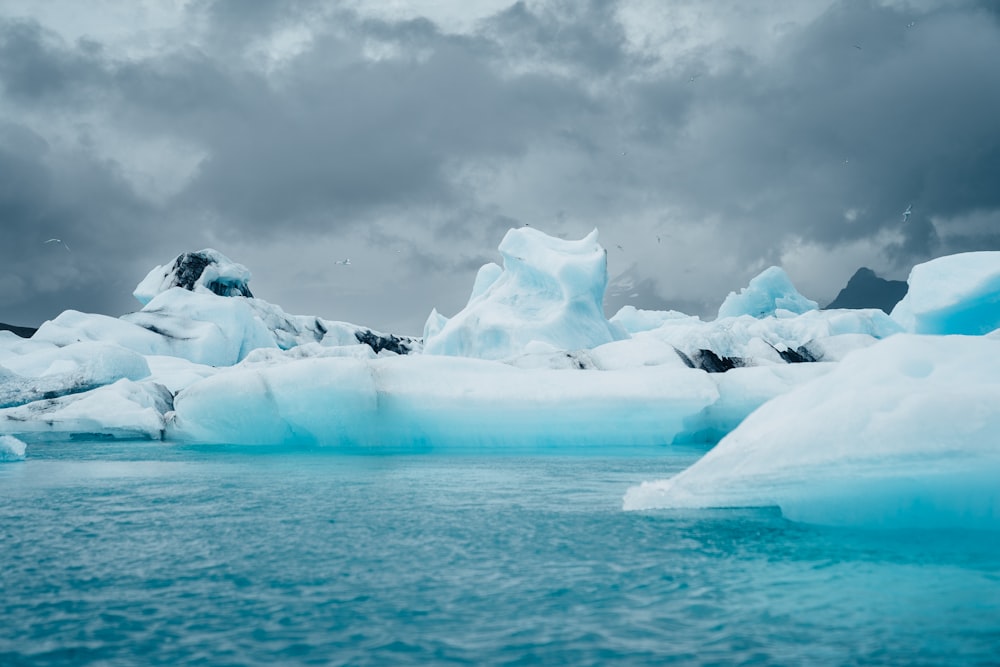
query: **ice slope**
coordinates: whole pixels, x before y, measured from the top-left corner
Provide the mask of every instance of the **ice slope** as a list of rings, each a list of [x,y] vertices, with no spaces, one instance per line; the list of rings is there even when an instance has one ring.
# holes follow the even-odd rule
[[[938,258],[913,267],[908,279],[908,292],[892,311],[891,316],[908,332],[943,335],[950,334],[984,334],[1000,327],[1000,251],[983,251],[957,254]]]
[[[150,381],[136,382],[126,379],[121,379],[113,383],[82,393],[35,401],[21,405],[0,410],[0,434],[14,434],[23,439],[33,441],[46,441],[77,438],[92,439],[108,437],[127,440],[147,439],[162,440],[165,423],[164,417],[172,408],[171,392],[161,384]]]
[[[446,321],[434,312],[425,329],[424,353],[428,354],[495,359],[504,359],[522,354],[530,343],[541,342],[563,350],[587,349],[628,336],[625,332],[604,317],[602,303],[607,280],[606,253],[598,243],[596,230],[579,241],[568,241],[549,236],[531,226],[508,230],[499,247],[503,260],[503,271],[489,264],[481,268],[469,301],[463,310]]]
[[[828,525],[1000,529],[1000,341],[988,337],[896,335],[848,356],[825,375],[777,397],[754,412],[699,461],[679,475],[628,489],[624,509],[778,506],[789,519]]]
[[[85,392],[121,379],[138,380],[149,376],[150,370],[146,360],[136,353],[111,343],[84,342],[70,344],[61,348],[47,345],[23,346],[20,354],[0,355],[0,409],[44,399]]]

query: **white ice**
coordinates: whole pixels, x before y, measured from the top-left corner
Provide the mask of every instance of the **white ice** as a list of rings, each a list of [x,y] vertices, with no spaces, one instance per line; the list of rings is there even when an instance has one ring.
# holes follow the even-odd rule
[[[1000,528],[1000,347],[1000,340],[982,337],[902,335],[894,336],[849,355],[825,375],[774,398],[752,414],[697,463],[674,478],[645,483],[628,491],[623,504],[626,509],[778,506],[789,519],[818,523],[868,527]]]
[[[499,246],[504,268],[499,273],[495,265],[487,265],[480,270],[471,298],[463,310],[445,322],[433,315],[425,330],[429,333],[424,342],[424,353],[498,360],[523,354],[530,343],[542,342],[563,350],[587,349],[627,337],[626,331],[604,318],[602,303],[607,280],[606,253],[598,243],[596,230],[579,241],[568,241],[549,236],[531,226],[509,230]]]
[[[817,303],[804,297],[796,290],[786,272],[778,266],[772,266],[753,278],[746,288],[742,289],[739,294],[731,291],[720,307],[718,313],[718,319],[747,315],[757,318],[774,315],[784,311],[788,313],[799,314],[819,308]]]
[[[147,438],[204,443],[321,445],[349,449],[596,449],[722,441],[701,460],[682,474],[628,490],[626,509],[778,505],[790,519],[853,526],[1000,527],[1000,260],[1000,253],[970,253],[933,260],[912,270],[909,294],[889,317],[878,310],[823,310],[797,292],[781,268],[768,269],[726,300],[714,322],[672,311],[645,311],[626,306],[609,320],[600,308],[606,283],[606,255],[594,233],[579,241],[564,241],[524,227],[509,231],[500,246],[504,266],[489,263],[480,270],[465,308],[449,320],[433,310],[423,340],[384,335],[352,324],[287,314],[278,306],[249,296],[249,271],[220,255],[210,257],[211,273],[197,276],[179,260],[154,270],[136,289],[142,309],[119,318],[65,311],[26,341],[0,331],[0,443],[16,453],[9,436],[37,443],[57,438]]]
[[[891,315],[906,330],[915,333],[944,335],[949,334],[985,334],[1000,327],[1000,251],[981,251],[946,256],[915,266],[909,275],[907,295],[896,305]]]
[[[244,291],[251,277],[251,273],[246,267],[231,260],[221,253],[213,249],[205,249],[194,254],[208,262],[203,271],[192,282],[192,291],[204,294],[218,294],[223,291],[225,296],[232,296]],[[179,275],[181,256],[171,263],[153,268],[134,290],[133,295],[141,304],[145,305],[158,295],[177,286],[180,282],[184,282],[184,277]]]
[[[7,435],[0,435],[0,463],[19,461],[24,461],[26,453],[26,444],[22,441],[15,437]]]

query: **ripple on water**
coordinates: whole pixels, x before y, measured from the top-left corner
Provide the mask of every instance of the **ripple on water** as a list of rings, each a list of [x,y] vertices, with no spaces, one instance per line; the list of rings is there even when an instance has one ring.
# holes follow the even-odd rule
[[[622,492],[642,479],[660,478],[689,464],[695,454],[665,452],[655,457],[349,457],[310,452],[257,454],[245,451],[75,444],[62,446],[0,473],[4,632],[0,634],[0,665],[162,664],[589,664],[736,663],[769,664],[909,663],[988,664],[1000,650],[1000,554],[991,536],[935,533],[879,534],[817,528],[788,523],[775,510],[636,513],[620,511]]]

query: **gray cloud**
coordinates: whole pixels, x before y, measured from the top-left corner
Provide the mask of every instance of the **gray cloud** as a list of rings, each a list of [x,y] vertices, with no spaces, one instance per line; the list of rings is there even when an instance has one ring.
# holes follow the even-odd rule
[[[495,248],[506,228],[528,223],[562,236],[580,236],[597,225],[607,246],[623,245],[611,273],[629,270],[641,306],[692,308],[709,315],[725,295],[769,263],[799,261],[801,280],[827,292],[809,296],[828,302],[865,257],[891,273],[941,253],[998,247],[1000,152],[1000,19],[992,2],[931,2],[919,11],[900,4],[816,0],[817,11],[797,24],[766,3],[740,10],[771,30],[746,38],[726,3],[698,4],[704,22],[675,27],[662,41],[637,39],[618,13],[627,2],[534,2],[513,4],[461,34],[447,33],[428,18],[393,19],[319,2],[205,2],[194,3],[154,47],[131,52],[108,34],[70,38],[30,17],[0,17],[0,105],[8,120],[0,133],[0,208],[8,241],[0,251],[0,320],[30,325],[67,307],[113,313],[132,307],[127,294],[146,270],[182,251],[216,244],[222,251],[291,266],[310,256],[310,277],[332,270],[333,252],[367,258],[335,276],[340,295],[332,313],[279,271],[250,267],[271,283],[254,289],[291,310],[417,330],[432,306],[455,310],[466,297],[478,264],[496,259]],[[44,239],[61,234],[74,240],[58,267]],[[840,259],[815,268],[794,254],[803,246]],[[909,203],[914,213],[904,225],[900,214]]]

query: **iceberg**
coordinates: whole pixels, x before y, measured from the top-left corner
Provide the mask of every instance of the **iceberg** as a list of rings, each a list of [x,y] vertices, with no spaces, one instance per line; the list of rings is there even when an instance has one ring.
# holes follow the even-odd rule
[[[0,357],[0,408],[6,408],[42,400],[86,392],[122,379],[138,380],[149,376],[150,370],[145,359],[134,352],[110,343],[83,342],[71,344],[61,348],[43,345],[18,355]]]
[[[378,358],[324,357],[245,363],[195,383],[177,395],[166,435],[173,440],[235,444],[271,444],[280,442],[357,449],[452,450],[526,446],[537,449],[663,445],[685,428],[685,422],[719,397],[716,387],[706,373],[681,366],[634,368],[616,371],[525,369],[482,359],[417,356]]]
[[[665,446],[676,442],[717,441],[764,402],[826,373],[844,356],[903,329],[880,310],[805,311],[801,315],[777,306],[772,313],[741,314],[709,322],[674,311],[641,311],[627,305],[609,320],[600,308],[607,282],[606,255],[594,232],[579,241],[558,240],[532,228],[510,229],[500,245],[503,265],[488,263],[479,270],[466,307],[449,320],[432,310],[422,338],[386,334],[344,322],[294,315],[250,294],[250,270],[212,249],[183,254],[150,272],[134,291],[142,309],[118,318],[68,311],[45,323],[29,341],[7,334],[0,336],[0,432],[38,440],[48,437],[124,437],[239,444],[280,443],[391,449],[522,447]],[[771,302],[788,306],[798,292],[766,271],[742,293],[766,291]]]
[[[31,340],[63,346],[82,341],[112,342],[143,355],[171,356],[208,366],[230,366],[242,360],[253,350],[263,348],[287,349],[314,342],[334,346],[364,343],[376,350],[388,349],[398,354],[407,354],[420,348],[419,340],[409,337],[386,334],[344,322],[330,321],[316,317],[288,315],[279,306],[252,297],[248,285],[250,271],[216,251],[208,249],[178,256],[173,263],[155,268],[139,284],[134,293],[143,306],[140,311],[115,318],[70,310],[43,324]]]
[[[908,292],[892,311],[891,315],[905,330],[915,333],[942,335],[953,334],[983,335],[1000,327],[1000,251],[983,251],[957,254],[938,258],[914,267],[908,278]]]
[[[42,400],[0,410],[0,434],[14,434],[23,439],[35,441],[49,441],[59,439],[101,439],[112,438],[126,440],[162,440],[165,427],[165,416],[171,410],[173,397],[168,389],[156,382],[134,382],[125,378],[83,393]]]
[[[718,319],[747,315],[758,318],[774,315],[782,311],[789,313],[801,314],[818,308],[818,303],[804,297],[796,290],[786,272],[778,266],[772,266],[753,278],[746,288],[742,289],[739,294],[731,292],[719,308]]]
[[[602,305],[607,282],[606,253],[597,241],[597,230],[577,242],[557,239],[533,228],[525,227],[509,230],[499,246],[504,268],[488,264],[480,270],[470,300],[462,311],[446,321],[435,320],[426,330],[429,334],[424,343],[424,353],[498,360],[519,355],[533,342],[545,343],[564,350],[586,349],[628,337],[625,331],[605,318]]]
[[[22,441],[12,436],[4,435],[0,435],[0,463],[18,461],[24,461],[26,452],[26,444]]]
[[[245,266],[236,263],[214,249],[205,249],[198,252],[184,253],[178,256],[171,264],[155,267],[136,287],[133,294],[140,303],[145,305],[158,295],[175,287],[195,292],[215,294],[221,296],[235,296],[252,297],[248,284],[251,276],[250,272]]]
[[[778,506],[788,519],[814,523],[862,527],[1000,528],[1000,399],[1000,340],[982,337],[897,335],[848,355],[828,373],[777,396],[752,413],[699,461],[675,477],[629,488],[623,503],[626,510],[662,508],[713,508]]]

